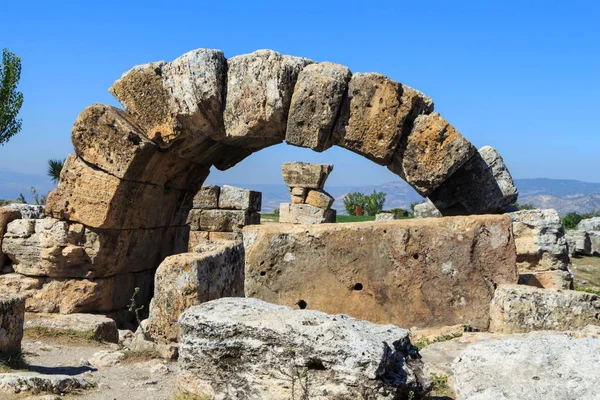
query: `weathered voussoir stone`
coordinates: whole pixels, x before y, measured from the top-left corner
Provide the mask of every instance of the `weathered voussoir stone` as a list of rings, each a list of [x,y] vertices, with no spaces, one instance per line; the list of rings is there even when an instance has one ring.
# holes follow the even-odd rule
[[[227,185],[223,185],[220,190],[219,203],[219,208],[223,209],[244,210],[250,212],[258,212],[261,210],[262,196],[261,192],[245,189]]]
[[[583,328],[587,325],[600,325],[600,296],[590,293],[568,290],[542,289],[524,285],[500,285],[496,291],[490,307],[490,331],[494,332],[511,333],[527,332],[541,330],[574,330]]]
[[[0,294],[0,355],[7,357],[20,353],[21,349],[21,342],[23,335],[23,330],[25,307],[25,296]]]
[[[476,152],[476,148],[438,113],[433,113],[428,115],[420,115],[415,119],[411,133],[407,132],[393,158],[391,163],[388,167],[391,171],[401,177],[423,196],[427,196],[436,189],[471,158]]]
[[[64,165],[58,187],[49,194],[46,206],[46,212],[56,218],[79,222],[90,227],[111,229],[152,228],[184,224],[195,192],[144,183],[123,180],[88,165],[78,157],[69,154]]]
[[[581,230],[590,232],[591,231],[600,231],[600,217],[594,217],[592,218],[584,219],[579,222],[577,226],[577,230]]]
[[[552,270],[560,270],[567,271],[570,262],[565,234],[560,217],[555,210],[525,210],[514,212],[508,214],[513,222],[513,232],[515,239],[518,272],[522,274]]]
[[[472,216],[434,219],[410,219],[380,222],[309,225],[273,224],[244,228],[244,239],[246,254],[246,295],[275,303],[321,310],[330,313],[346,313],[354,317],[380,323],[392,323],[399,326],[414,326],[425,327],[467,324],[485,330],[489,322],[489,305],[494,293],[494,286],[503,283],[516,283],[515,251],[510,219],[506,216]]]
[[[252,53],[231,58],[227,62],[227,93],[224,114],[224,119],[226,134],[226,142],[254,149],[258,149],[282,142],[285,136],[289,107],[298,75],[303,68],[313,62],[304,58],[283,55],[271,50],[259,50]]]
[[[323,189],[326,180],[333,169],[333,165],[327,164],[314,164],[303,162],[287,162],[282,165],[283,180],[288,187],[294,188]]]
[[[600,338],[575,338],[560,332],[535,332],[525,335],[517,335],[499,339],[479,342],[471,345],[453,362],[453,372],[457,397],[462,400],[520,400],[543,399],[560,399],[564,400],[599,399],[598,384],[600,377],[600,350]]]
[[[183,55],[170,63],[159,62],[136,66],[122,76],[109,90],[125,107],[143,129],[148,138],[165,147],[169,147],[179,140],[184,147],[176,151],[200,145],[207,137],[223,135],[222,108],[223,104],[226,63],[222,50],[196,49]]]
[[[447,215],[482,214],[499,212],[505,207],[516,202],[518,195],[518,191],[510,174],[502,158],[495,148],[484,146],[466,163],[428,196],[442,214]]]
[[[351,318],[345,315],[330,315],[317,311],[295,311],[288,307],[271,304],[255,299],[241,298],[224,298],[189,308],[180,318],[182,338],[180,348],[178,386],[181,391],[218,400],[233,398],[256,399],[278,399],[299,397],[302,391],[297,379],[310,381],[310,399],[343,399],[366,398],[373,399],[404,398],[411,391],[418,395],[426,393],[432,385],[422,374],[422,365],[415,347],[411,345],[407,331],[392,325],[379,325]],[[237,368],[228,368],[233,363]]]
[[[37,328],[42,328],[60,332],[76,332],[82,334],[91,339],[99,341],[118,343],[119,337],[117,326],[114,320],[101,315],[89,314],[63,314],[27,313],[24,329]]]
[[[147,327],[147,331],[153,341],[160,343],[178,342],[179,327],[177,321],[180,315],[187,309],[192,306],[223,297],[244,297],[244,248],[241,242],[231,242],[221,242],[216,245],[214,250],[200,253],[186,253],[167,257],[158,269],[155,276],[155,293],[150,305],[150,313]]]
[[[348,94],[341,107],[340,114],[334,129],[334,139],[336,144],[359,154],[381,165],[388,165],[403,135],[407,135],[413,120],[420,114],[430,114],[433,110],[433,101],[422,93],[378,73],[355,73],[348,84]]]
[[[192,231],[199,230],[203,231],[226,232],[233,232],[240,231],[245,225],[260,224],[260,213],[241,210],[221,210],[217,209],[211,210],[206,210],[192,209],[189,213],[187,223],[189,224]]]
[[[303,224],[314,224],[331,223],[336,222],[336,210],[319,208],[312,205],[306,204],[282,203],[280,205],[280,212],[279,221],[280,223]]]
[[[335,121],[338,115],[344,94],[351,76],[350,70],[344,66],[327,62],[307,65],[299,74],[292,98],[288,120],[285,140],[289,144],[302,147],[306,147],[321,152],[332,146],[333,142],[332,133]]]
[[[88,163],[120,179],[164,185],[180,189],[197,189],[206,177],[210,166],[194,163],[179,157],[172,152],[166,152],[144,136],[141,129],[127,113],[114,107],[99,104],[95,104],[85,109],[78,117],[73,127],[72,134],[72,141],[77,155]]]

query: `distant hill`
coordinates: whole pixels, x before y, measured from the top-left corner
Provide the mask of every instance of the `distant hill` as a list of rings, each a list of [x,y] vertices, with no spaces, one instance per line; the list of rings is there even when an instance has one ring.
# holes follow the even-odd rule
[[[0,169],[0,199],[9,200],[15,200],[21,192],[29,202],[31,199],[31,187],[34,186],[39,195],[47,194],[54,186],[53,182],[47,177],[42,175],[28,174],[21,173],[6,169]]]

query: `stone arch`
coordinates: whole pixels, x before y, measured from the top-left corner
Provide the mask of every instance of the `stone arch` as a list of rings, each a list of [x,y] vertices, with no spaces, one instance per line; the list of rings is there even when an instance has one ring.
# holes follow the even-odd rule
[[[178,252],[176,237],[185,236],[186,220],[193,197],[213,166],[221,170],[229,169],[246,157],[269,146],[284,142],[321,152],[334,145],[343,147],[389,169],[406,181],[420,194],[431,199],[445,215],[495,212],[516,200],[517,193],[509,173],[495,150],[487,147],[479,151],[439,114],[434,112],[433,101],[423,93],[376,73],[353,73],[345,66],[326,62],[318,63],[304,58],[282,55],[268,49],[226,59],[221,50],[199,49],[185,54],[170,63],[158,62],[134,67],[117,80],[109,90],[127,110],[99,104],[90,105],[78,117],[73,127],[72,137],[75,153],[67,158],[58,186],[48,197],[46,212],[55,218],[79,224],[95,235],[94,245],[102,250],[82,275],[88,278],[105,278],[155,268],[166,255]]]

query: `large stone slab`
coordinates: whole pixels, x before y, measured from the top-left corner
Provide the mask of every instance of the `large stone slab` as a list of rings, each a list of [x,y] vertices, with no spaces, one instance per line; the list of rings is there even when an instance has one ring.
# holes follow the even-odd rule
[[[436,189],[471,158],[476,152],[476,148],[437,112],[427,115],[420,115],[415,119],[411,131],[406,133],[388,168],[393,172],[401,177],[408,183],[420,194],[425,197]]]
[[[77,333],[94,340],[110,342],[115,343],[119,343],[119,335],[115,321],[102,315],[88,314],[63,314],[27,313],[24,329],[41,328],[58,332]]]
[[[112,276],[118,274],[155,269],[167,255],[184,252],[187,248],[189,228],[185,226],[150,229],[118,230],[106,230],[86,227],[81,224],[48,218],[35,220],[23,219],[10,222],[3,243],[3,251],[11,258],[13,271],[30,276],[44,276],[62,278],[92,278]]]
[[[73,127],[72,134],[72,141],[77,155],[86,162],[120,179],[148,183],[182,189],[196,190],[202,183],[208,174],[210,165],[203,165],[186,160],[169,151],[165,151],[144,136],[142,129],[136,123],[129,114],[114,107],[96,104],[85,109],[78,117]]]
[[[565,236],[568,246],[570,256],[579,255],[592,255],[592,245],[589,234],[585,231],[581,230],[570,231],[566,231]]]
[[[289,144],[312,149],[321,152],[333,145],[332,131],[342,103],[343,97],[351,77],[351,72],[347,67],[327,62],[307,65],[299,74],[291,101],[285,140]]]
[[[542,289],[523,285],[500,285],[496,291],[490,307],[490,331],[508,333],[528,332],[538,330],[574,330],[584,328],[587,324],[600,325],[600,296],[590,293],[567,290]]]
[[[422,365],[415,347],[411,346],[407,331],[392,325],[378,325],[341,315],[330,315],[317,311],[295,311],[288,307],[269,304],[256,299],[238,298],[225,298],[189,308],[180,318],[182,337],[180,347],[178,387],[185,392],[218,400],[235,398],[254,399],[306,398],[317,399],[348,399],[363,398],[376,399],[407,398],[410,391],[417,395],[427,392],[432,385],[421,374]]]
[[[279,209],[280,213],[279,218],[279,223],[299,224],[303,224],[307,225],[314,224],[332,223],[336,222],[336,210],[319,208],[309,204],[281,203]]]
[[[591,231],[600,231],[600,217],[592,217],[594,218],[590,218],[584,219],[579,222],[577,226],[577,230],[581,230],[590,232]]]
[[[222,50],[197,49],[183,55],[170,63],[159,62],[136,66],[122,76],[109,90],[125,107],[141,127],[149,138],[165,148],[177,143],[175,151],[182,153],[189,152],[191,148],[202,145],[208,137],[222,135],[224,130],[222,116],[226,63]]]
[[[326,180],[333,169],[333,165],[327,164],[314,164],[303,162],[287,162],[282,164],[282,171],[283,179],[286,185],[291,188],[323,189]]]
[[[195,191],[187,191],[144,183],[123,180],[88,165],[81,159],[73,155],[69,155],[64,165],[58,187],[49,194],[46,206],[46,212],[53,217],[82,223],[89,227],[111,229],[154,228],[184,224],[194,196]]]
[[[244,210],[250,212],[259,212],[261,209],[262,197],[262,193],[255,191],[236,187],[227,185],[223,185],[220,190],[219,203],[219,208],[221,209]]]
[[[225,129],[227,135],[226,142],[254,149],[258,149],[282,142],[285,136],[288,113],[295,84],[299,73],[304,67],[313,62],[308,59],[283,55],[271,50],[259,50],[255,52],[230,58],[227,63],[227,93],[224,114]]]
[[[199,231],[234,232],[239,231],[246,225],[260,224],[260,213],[241,210],[208,210],[192,209],[189,213],[187,221],[192,231]]]
[[[517,266],[520,274],[553,270],[560,270],[567,271],[570,262],[565,234],[559,215],[555,210],[523,210],[507,214],[513,222],[513,227],[517,256]]]
[[[0,355],[5,359],[10,359],[11,356],[19,355],[21,351],[21,342],[23,335],[23,329],[25,306],[25,297],[17,295],[8,295],[3,292],[0,296]]]
[[[443,215],[483,214],[500,212],[503,208],[512,204],[517,200],[518,191],[504,162],[497,150],[489,146],[484,146],[466,163],[433,192],[429,194],[429,198]]]
[[[221,242],[214,250],[200,253],[186,253],[167,257],[160,266],[155,274],[154,295],[150,307],[147,332],[154,342],[169,343],[178,342],[179,328],[177,321],[180,315],[190,307],[196,305],[223,297],[244,297],[244,248],[242,242]]]
[[[26,310],[32,312],[55,313],[72,314],[70,313],[106,312],[123,309],[127,307],[136,287],[140,288],[136,299],[140,305],[150,300],[154,270],[142,272],[118,275],[106,278],[90,279],[69,279],[61,278],[29,277],[16,273],[0,274],[0,293],[22,295],[26,297]]]
[[[334,139],[336,144],[359,154],[381,165],[387,165],[400,142],[400,138],[408,133],[413,120],[420,114],[427,114],[433,111],[433,101],[422,93],[382,75],[375,73],[355,73],[348,84],[348,93],[341,107],[339,116],[334,129]]]
[[[486,330],[489,320],[489,306],[496,284],[517,282],[516,259],[510,218],[506,216],[473,216],[339,224],[305,225],[272,224],[244,228],[244,239],[246,250],[246,295],[289,306],[299,306],[331,313],[346,313],[354,317],[380,323],[424,327],[466,324]]]
[[[561,333],[551,332],[537,332],[524,336],[503,338],[498,340],[490,340],[472,344],[455,360],[453,367],[456,391],[459,398],[465,400],[510,400],[555,399],[573,400],[588,399],[599,399],[598,384],[600,380],[600,338],[575,338]]]

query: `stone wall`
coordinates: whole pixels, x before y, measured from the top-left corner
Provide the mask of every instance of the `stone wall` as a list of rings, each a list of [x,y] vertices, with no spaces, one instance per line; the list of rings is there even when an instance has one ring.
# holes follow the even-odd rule
[[[468,324],[481,329],[487,328],[489,320],[489,305],[497,284],[517,282],[516,257],[510,217],[506,216],[479,216],[475,217],[451,217],[447,218],[301,226],[286,224],[274,224],[244,228],[244,240],[246,251],[246,296],[298,308],[315,309],[330,313],[343,313],[358,318],[380,323],[390,323],[406,327],[420,327]]]

